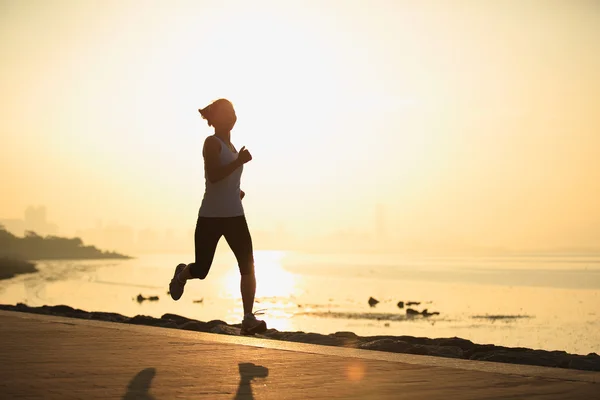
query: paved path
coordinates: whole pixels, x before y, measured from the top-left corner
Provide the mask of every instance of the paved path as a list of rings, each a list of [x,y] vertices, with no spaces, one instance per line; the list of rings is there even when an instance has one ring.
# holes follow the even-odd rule
[[[600,373],[408,355],[227,336],[160,328],[0,311],[0,399],[143,399],[148,400],[193,399],[510,399],[600,399]]]

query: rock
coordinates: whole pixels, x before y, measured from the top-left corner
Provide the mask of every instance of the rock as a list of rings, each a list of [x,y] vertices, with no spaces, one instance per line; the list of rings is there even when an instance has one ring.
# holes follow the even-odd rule
[[[409,343],[402,340],[388,338],[386,339],[381,339],[360,344],[358,348],[372,350],[421,355],[428,355],[453,358],[462,358],[464,352],[459,347],[449,346],[442,346],[419,344]]]
[[[235,327],[230,326],[226,324],[222,324],[220,325],[216,325],[211,328],[210,328],[209,332],[212,333],[220,334],[233,335],[240,335],[240,329]]]
[[[144,325],[159,326],[158,322],[159,320],[153,317],[141,315],[137,315],[131,318],[130,318],[128,322],[132,324]]]
[[[593,371],[600,371],[600,360],[598,357],[592,358],[588,356],[583,357],[579,356],[575,356],[569,360],[567,367],[573,369]]]
[[[22,312],[26,312],[40,314],[47,314],[45,315],[51,314],[51,310],[48,306],[38,307],[31,307],[25,304],[21,303],[17,303],[14,309],[16,311]]]
[[[465,348],[463,347],[464,354],[464,358],[469,359],[477,359],[475,358],[471,358],[473,357],[477,357],[476,354],[480,353],[484,353],[494,351],[497,347],[494,345],[489,344],[485,345],[479,345],[475,344],[470,348]]]
[[[332,335],[336,337],[352,339],[355,339],[359,337],[353,332],[340,331],[333,334]]]
[[[26,305],[27,304],[21,303],[17,303],[15,307],[17,311],[27,312],[28,311],[33,311],[33,308]]]
[[[404,341],[411,344],[432,345],[436,345],[435,340],[433,339],[428,338],[424,337],[417,337],[409,336],[403,335],[405,336],[394,336],[393,338]]]
[[[166,328],[173,328],[175,329],[179,327],[172,321],[168,321],[168,322],[161,325],[159,326]]]
[[[278,340],[284,340],[283,337],[288,333],[286,332],[281,332],[274,329],[273,330],[269,329],[267,331],[263,333],[263,335],[271,339]]]
[[[417,311],[411,308],[407,308],[406,310],[406,314],[409,315],[418,315],[421,314]]]
[[[406,342],[399,340],[389,338],[391,339],[380,339],[364,343],[358,344],[360,349],[372,350],[392,352],[401,353],[405,353],[412,345]]]
[[[203,303],[204,298],[203,300],[203,298],[198,300],[193,300],[193,303]]]
[[[429,314],[428,309],[424,309],[421,314],[425,317],[434,316],[432,315],[437,315],[441,314],[438,312],[434,312],[430,313]]]
[[[456,347],[448,346],[442,346],[430,345],[416,344],[411,346],[404,352],[410,354],[435,356],[451,358],[462,358],[463,352],[460,348]]]
[[[368,304],[372,307],[374,307],[377,303],[378,305],[379,301],[372,297],[370,297],[368,301]]]
[[[421,302],[411,301],[410,301],[405,304],[408,306],[417,306],[421,304]]]
[[[451,338],[434,339],[432,340],[439,346],[448,346],[457,347],[464,351],[472,349],[476,346],[472,341],[456,337]]]
[[[181,324],[179,324],[178,327],[180,329],[193,331],[206,332],[210,332],[210,328],[205,322],[197,321],[188,321]]]
[[[137,316],[130,318],[127,322],[131,324],[142,325],[147,325],[152,326],[163,327],[176,328],[177,324],[173,321],[160,319],[148,316],[142,315],[137,315]]]
[[[535,365],[549,367],[564,367],[570,364],[565,356],[561,354],[552,354],[552,352],[539,350],[523,349],[501,348],[496,347],[495,350],[488,352],[476,352],[470,356],[470,359],[475,360],[500,362],[518,364]]]
[[[399,301],[397,304],[398,308],[403,309],[405,305],[403,301]]]
[[[140,303],[147,300],[150,301],[158,301],[159,299],[159,297],[157,296],[153,296],[145,297],[140,294],[138,294],[137,298],[136,296],[136,301]]]
[[[56,306],[42,306],[42,308],[44,308],[53,311],[51,312],[62,313],[66,313],[85,312],[81,310],[77,310],[69,306],[63,305],[58,305]]]
[[[221,325],[228,325],[225,321],[219,320],[212,320],[206,323],[209,328],[210,328]],[[237,327],[241,327],[242,326],[238,324]]]
[[[129,318],[120,314],[116,313],[104,312],[92,312],[90,316],[90,319],[95,320],[99,320],[113,322],[126,322]]]
[[[332,335],[326,335],[315,333],[311,333],[297,332],[285,337],[285,341],[289,341],[303,343],[324,345],[333,346],[344,346],[347,341],[345,338]]]
[[[271,328],[270,328],[266,330],[266,331],[259,335],[259,336],[267,338],[272,338],[278,333],[277,329]]]
[[[463,351],[460,347],[450,346],[436,346],[426,345],[427,355],[444,357],[451,358],[463,358]]]
[[[189,318],[181,316],[174,314],[167,313],[167,314],[162,315],[161,319],[174,321],[177,325],[180,325],[186,323],[184,322],[192,321],[196,321]]]
[[[85,319],[89,319],[92,315],[86,311],[78,309],[75,309],[69,306],[63,305],[58,305],[56,306],[44,306],[36,308],[41,311],[40,313],[51,315],[63,316],[67,317]]]

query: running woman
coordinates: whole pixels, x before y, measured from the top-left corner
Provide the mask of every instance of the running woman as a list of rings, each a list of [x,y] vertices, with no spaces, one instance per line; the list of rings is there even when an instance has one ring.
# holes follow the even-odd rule
[[[186,282],[190,279],[205,279],[211,267],[218,242],[223,235],[236,258],[241,275],[241,291],[244,313],[241,332],[245,334],[263,333],[267,328],[265,322],[257,319],[253,313],[253,309],[256,287],[252,241],[241,201],[246,194],[239,187],[244,164],[252,160],[251,154],[243,147],[238,152],[231,142],[230,135],[237,119],[233,104],[225,99],[219,99],[199,111],[202,118],[206,120],[209,126],[214,128],[214,133],[205,139],[203,150],[205,177],[205,192],[199,211],[194,235],[195,249],[195,262],[188,264],[180,264],[176,266],[174,275],[169,285],[171,298],[179,300],[183,294]]]

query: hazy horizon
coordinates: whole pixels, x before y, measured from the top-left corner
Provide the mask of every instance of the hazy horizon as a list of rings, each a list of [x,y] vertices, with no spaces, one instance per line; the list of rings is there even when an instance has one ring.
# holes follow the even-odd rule
[[[367,235],[393,246],[429,249],[433,252],[483,248],[521,249],[600,248],[600,5],[594,1],[456,2],[360,1],[279,2],[137,1],[0,1],[0,48],[5,56],[0,64],[0,130],[3,145],[0,149],[0,219],[21,219],[28,205],[43,205],[61,235],[72,236],[99,227],[122,226],[137,231],[172,232],[191,250],[193,229],[204,188],[201,148],[204,138],[212,132],[196,111],[218,97],[228,97],[236,107],[239,119],[231,137],[236,147],[246,146],[254,156],[242,175],[245,211],[257,240],[262,232],[283,232],[298,240],[319,240],[322,246]]]

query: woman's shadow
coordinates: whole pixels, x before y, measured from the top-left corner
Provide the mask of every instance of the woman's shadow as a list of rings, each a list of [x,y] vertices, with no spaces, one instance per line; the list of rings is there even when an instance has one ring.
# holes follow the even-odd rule
[[[269,372],[268,368],[258,365],[251,363],[240,363],[239,365],[240,381],[236,395],[233,400],[254,400],[251,385],[252,380],[256,378],[265,378],[268,376]]]
[[[234,400],[254,400],[251,384],[255,378],[266,378],[269,373],[268,368],[250,363],[238,363],[240,380]],[[156,400],[149,392],[152,381],[156,374],[156,368],[146,368],[138,373],[129,383],[127,387],[127,391],[121,400]]]
[[[150,389],[152,380],[156,374],[156,368],[146,368],[138,373],[130,382],[128,385],[126,394],[123,396],[122,400],[155,400],[154,396],[153,396],[148,393]]]

